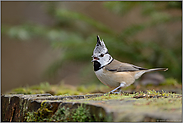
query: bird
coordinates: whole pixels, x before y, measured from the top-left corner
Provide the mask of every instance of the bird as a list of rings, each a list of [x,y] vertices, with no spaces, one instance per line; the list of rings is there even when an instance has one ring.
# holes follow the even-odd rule
[[[113,90],[108,93],[119,93],[122,91],[121,89],[129,86],[134,83],[136,79],[140,78],[144,73],[155,71],[166,71],[169,69],[167,68],[158,68],[148,69],[137,66],[132,64],[126,63],[121,62],[113,58],[109,53],[107,47],[106,47],[104,42],[103,39],[101,41],[99,35],[97,35],[97,43],[95,47],[93,52],[92,59],[94,71],[98,79],[104,84],[111,88],[113,88]],[[115,92],[116,91],[118,92]]]

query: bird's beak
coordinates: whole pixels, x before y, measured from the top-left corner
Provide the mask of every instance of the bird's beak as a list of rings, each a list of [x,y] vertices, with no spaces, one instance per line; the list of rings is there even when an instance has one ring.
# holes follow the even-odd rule
[[[93,58],[94,59],[90,62],[93,62],[99,60],[99,58],[97,57],[92,56]]]

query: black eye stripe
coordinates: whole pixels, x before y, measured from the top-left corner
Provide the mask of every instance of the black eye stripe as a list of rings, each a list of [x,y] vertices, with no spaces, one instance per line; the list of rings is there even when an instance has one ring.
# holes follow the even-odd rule
[[[109,54],[108,50],[105,54],[101,54],[98,56],[102,57],[106,54]]]

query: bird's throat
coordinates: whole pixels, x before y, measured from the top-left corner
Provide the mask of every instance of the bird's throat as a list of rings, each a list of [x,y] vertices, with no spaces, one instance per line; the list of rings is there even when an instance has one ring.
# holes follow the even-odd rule
[[[94,71],[99,71],[97,70],[101,69],[101,65],[98,61],[94,61]]]

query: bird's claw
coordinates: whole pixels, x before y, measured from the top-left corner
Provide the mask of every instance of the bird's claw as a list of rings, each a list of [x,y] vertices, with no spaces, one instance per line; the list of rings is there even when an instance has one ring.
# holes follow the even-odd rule
[[[109,94],[118,94],[122,93],[122,90],[120,89],[117,90],[119,91],[114,92],[114,90],[110,91]]]
[[[108,93],[113,94],[120,94],[122,92],[120,91],[115,92],[111,91]]]
[[[120,92],[114,92],[111,94],[120,94]]]

